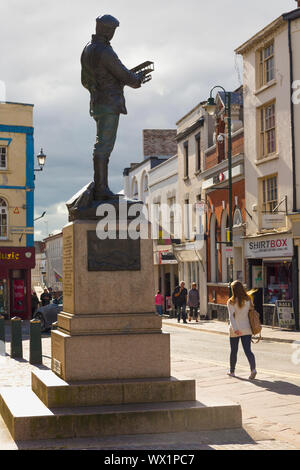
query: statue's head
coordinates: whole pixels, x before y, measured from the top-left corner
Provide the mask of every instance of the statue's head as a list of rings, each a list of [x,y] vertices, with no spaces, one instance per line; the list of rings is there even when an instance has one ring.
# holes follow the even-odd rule
[[[96,20],[96,34],[100,36],[104,37],[110,41],[113,37],[116,29],[119,25],[119,21],[117,19],[110,15],[102,15],[104,16],[99,16]]]

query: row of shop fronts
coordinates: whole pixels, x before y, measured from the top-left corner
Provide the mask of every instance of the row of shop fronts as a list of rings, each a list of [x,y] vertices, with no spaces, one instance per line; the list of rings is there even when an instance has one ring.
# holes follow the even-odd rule
[[[233,251],[238,250],[242,251],[241,256],[244,262],[244,267],[239,272],[242,280],[249,290],[255,291],[253,295],[256,309],[260,314],[262,323],[266,325],[278,325],[278,316],[277,307],[279,303],[284,301],[293,308],[294,313],[295,327],[299,327],[299,319],[296,306],[298,295],[298,288],[297,269],[295,273],[294,240],[291,232],[282,232],[277,234],[267,234],[248,238],[242,236],[238,245]],[[165,305],[166,312],[172,308],[171,300],[172,292],[181,280],[185,280],[187,288],[191,287],[192,282],[196,282],[200,292],[201,302],[201,314],[211,319],[215,318],[221,320],[227,320],[227,310],[226,303],[230,292],[228,282],[211,282],[207,277],[207,265],[203,251],[198,253],[195,244],[187,244],[187,247],[172,245],[163,250],[158,250],[155,254],[157,289],[160,289],[166,300]],[[237,261],[232,259],[232,266]]]
[[[0,314],[8,319],[17,316],[23,319],[29,319],[31,316],[31,270],[35,265],[35,251],[33,247],[10,248],[11,247],[0,247]]]
[[[298,283],[294,276],[293,268],[294,264],[294,247],[293,238],[291,233],[282,233],[275,236],[271,235],[245,239],[245,256],[247,264],[247,270],[248,286],[257,292],[254,294],[256,307],[260,314],[262,322],[267,325],[272,325],[278,322],[277,313],[277,306],[279,301],[288,301],[293,307],[296,314],[295,323],[299,325],[299,321],[297,313],[298,308],[297,301]]]
[[[298,301],[298,267],[297,260],[294,255],[295,249],[292,233],[283,231],[279,233],[262,234],[250,237],[243,236],[241,239],[244,264],[244,273],[240,279],[252,294],[256,310],[259,312],[261,321],[264,325],[279,326],[278,308],[285,302],[290,311],[287,315],[289,316],[289,327],[294,327],[299,328]],[[230,293],[227,283],[212,283],[208,282],[208,313],[211,318],[217,318],[223,320],[227,319],[227,311],[226,302]],[[233,257],[232,263],[234,266],[235,262]],[[234,281],[238,276],[233,276]]]

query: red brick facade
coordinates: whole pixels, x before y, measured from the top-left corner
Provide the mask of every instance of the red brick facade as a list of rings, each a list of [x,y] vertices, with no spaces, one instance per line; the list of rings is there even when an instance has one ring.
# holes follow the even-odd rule
[[[211,238],[210,240],[211,218],[215,213],[216,221],[216,238],[217,242],[221,242],[221,221],[224,208],[223,204],[225,204],[225,210],[229,213],[229,197],[228,189],[224,188],[209,192],[206,197],[207,207],[207,283],[212,282],[211,271]],[[245,181],[244,178],[237,181],[233,180],[232,187],[232,199],[233,215],[235,210],[235,202],[237,196],[237,206],[241,211],[243,222],[246,222],[245,201]],[[228,287],[223,285],[218,286],[216,282],[214,286],[208,286],[208,302],[218,304],[225,305],[228,299]],[[244,138],[243,133],[240,133],[232,139],[232,155],[233,157],[243,153]],[[206,155],[206,168],[211,168],[219,163],[220,156],[218,147]],[[222,278],[222,254],[220,248],[217,252],[217,277],[219,283]]]
[[[217,241],[221,241],[221,220],[223,212],[223,206],[222,201],[225,201],[225,206],[227,213],[229,209],[228,194],[228,189],[220,190],[213,191],[207,195],[207,202],[208,206],[207,215],[207,239],[208,271],[207,269],[208,277],[208,282],[211,282],[211,278],[210,247],[210,226],[211,218],[213,213],[216,215],[216,221]],[[240,208],[242,215],[243,221],[244,223],[246,219],[245,208],[245,180],[243,179],[239,181],[232,184],[233,206],[233,214],[235,209],[234,200],[237,195],[238,201],[238,207]],[[218,256],[218,279],[221,279],[222,267],[221,255],[219,251]],[[213,205],[214,212],[211,209]]]
[[[213,149],[213,150],[206,153],[205,168],[208,169],[209,169],[215,166],[219,163],[218,158],[218,152],[216,148]]]
[[[143,146],[144,158],[152,156],[173,156],[177,154],[177,140],[176,142],[177,130],[175,129],[147,129],[143,131]]]

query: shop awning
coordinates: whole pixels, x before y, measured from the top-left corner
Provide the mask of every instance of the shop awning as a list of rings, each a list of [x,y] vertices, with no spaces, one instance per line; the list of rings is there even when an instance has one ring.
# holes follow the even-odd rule
[[[175,255],[179,262],[197,262],[202,261],[202,258],[199,256],[197,254],[194,250],[181,250],[179,251],[175,250]]]

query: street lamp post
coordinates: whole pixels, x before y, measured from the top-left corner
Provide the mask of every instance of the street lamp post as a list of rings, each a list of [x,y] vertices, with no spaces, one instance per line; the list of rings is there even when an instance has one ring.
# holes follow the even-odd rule
[[[41,150],[37,157],[39,168],[35,168],[34,171],[35,172],[39,171],[43,171],[43,168],[45,164],[46,160],[46,155],[44,153],[42,147]]]
[[[228,165],[228,186],[229,208],[229,236],[227,239],[227,246],[233,247],[233,231],[232,196],[232,147],[231,124],[231,93],[226,91],[222,86],[216,86],[212,88],[210,93],[210,97],[208,98],[207,103],[204,107],[210,116],[214,115],[216,108],[216,104],[212,94],[215,89],[218,88],[222,89],[225,95],[225,111],[227,115],[228,143],[227,153]],[[232,267],[230,275],[231,277],[230,282],[232,282],[233,272]]]
[[[44,211],[41,216],[38,217],[34,219],[34,222],[44,217],[46,213],[46,211]]]

